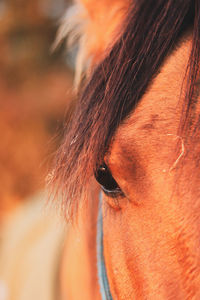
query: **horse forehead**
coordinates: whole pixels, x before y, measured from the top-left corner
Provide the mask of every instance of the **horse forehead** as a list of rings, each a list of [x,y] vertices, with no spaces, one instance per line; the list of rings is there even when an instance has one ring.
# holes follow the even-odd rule
[[[180,115],[182,111],[182,105],[185,94],[185,90],[184,85],[187,65],[189,57],[191,45],[191,40],[189,36],[188,38],[183,40],[178,48],[174,50],[172,54],[167,59],[161,68],[159,73],[153,80],[146,92],[143,96],[138,105],[127,119],[119,127],[115,135],[113,144],[116,146],[130,146],[135,141],[141,140],[147,138],[151,143],[151,138],[160,135],[176,134],[180,119]]]

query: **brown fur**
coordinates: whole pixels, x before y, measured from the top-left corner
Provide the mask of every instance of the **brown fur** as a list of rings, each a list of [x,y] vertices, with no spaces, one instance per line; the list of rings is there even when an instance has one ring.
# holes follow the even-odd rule
[[[199,87],[198,83],[200,54],[200,26],[199,1],[186,1],[176,2],[171,0],[145,1],[140,0],[132,5],[123,32],[107,55],[94,71],[88,84],[83,91],[74,120],[59,154],[54,180],[66,194],[70,216],[74,216],[77,209],[81,212],[86,201],[87,189],[90,185],[90,179],[93,173],[97,174],[101,164],[105,162],[122,192],[119,197],[110,197],[107,191],[103,198],[103,238],[105,262],[111,293],[114,299],[124,300],[131,299],[143,300],[172,299],[181,300],[200,299],[200,249],[199,245],[200,235],[199,227],[200,223],[199,160],[200,153],[199,142]],[[84,280],[84,266],[90,274],[89,266],[85,265],[76,270],[80,281]],[[89,232],[83,218],[83,236],[88,237]],[[88,220],[89,228],[93,228],[96,218],[94,213],[93,218]],[[89,252],[93,263],[96,255],[92,247]],[[87,241],[82,239],[79,249],[85,249]],[[97,238],[90,235],[94,246]],[[66,261],[73,261],[73,252],[70,257]],[[86,290],[87,299],[93,299]],[[77,293],[72,287],[72,293]],[[80,293],[76,298],[82,298]]]
[[[200,296],[199,243],[200,236],[199,231],[200,220],[199,213],[200,208],[198,187],[199,183],[199,174],[194,157],[199,155],[199,148],[195,146],[195,151],[188,152],[193,142],[185,137],[187,149],[179,164],[170,172],[170,168],[177,156],[176,149],[181,147],[173,137],[177,133],[184,100],[184,94],[180,97],[180,91],[187,66],[187,57],[190,52],[191,40],[191,35],[180,46],[166,61],[159,74],[154,80],[149,89],[142,98],[140,103],[134,112],[118,129],[105,159],[114,177],[125,194],[125,198],[119,198],[116,206],[116,200],[105,195],[103,201],[103,219],[105,258],[110,287],[113,299],[125,300],[130,299],[142,299],[157,300],[165,299],[188,300],[192,299],[198,300]],[[74,256],[74,249],[65,258],[63,280],[67,278],[63,287],[65,294],[68,290],[72,299],[99,299],[99,295],[91,296],[92,288],[88,289],[84,287],[78,292],[76,286],[76,280],[72,281],[68,267],[70,262],[76,266],[78,256]],[[85,220],[85,211],[84,212],[79,233],[81,237],[78,248],[86,259],[89,255],[92,262],[95,258],[94,250],[97,236],[89,234],[97,217],[93,210],[92,219]],[[75,271],[76,278],[87,286],[89,274],[96,274],[96,270],[91,271],[89,265],[82,259]],[[76,241],[76,235],[73,234],[68,242],[71,249]],[[88,243],[88,236],[92,246],[88,253],[84,250]],[[91,199],[97,206],[97,200],[94,195]],[[96,285],[94,281],[93,286],[96,290]],[[175,186],[178,179],[179,185]],[[200,108],[199,103],[196,109]],[[91,213],[90,209],[85,210]],[[164,168],[168,172],[163,172]]]

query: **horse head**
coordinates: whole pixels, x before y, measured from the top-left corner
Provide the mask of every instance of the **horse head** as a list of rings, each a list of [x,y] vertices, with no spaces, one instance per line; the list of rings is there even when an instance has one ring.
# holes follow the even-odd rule
[[[95,177],[100,187],[103,197],[100,209],[102,213],[102,230],[103,256],[110,294],[113,299],[200,299],[200,244],[199,157],[199,97],[200,11],[199,1],[160,1],[127,1],[123,8],[123,13],[112,19],[113,14],[106,14],[108,5],[107,1],[102,1],[99,16],[93,7],[89,13],[102,21],[104,14],[109,17],[106,24],[112,24],[113,39],[108,35],[112,43],[105,42],[99,52],[93,47],[92,53],[98,53],[98,58],[91,65],[87,81],[82,91],[72,123],[58,156],[54,177],[54,183],[61,186],[65,196],[68,212],[71,217],[77,215],[77,208],[85,204]],[[98,212],[98,194],[90,201],[95,209],[89,208],[91,224],[96,224]],[[115,13],[122,4],[122,1],[112,1]],[[95,242],[97,228],[90,237]],[[84,1],[89,7],[92,1]]]

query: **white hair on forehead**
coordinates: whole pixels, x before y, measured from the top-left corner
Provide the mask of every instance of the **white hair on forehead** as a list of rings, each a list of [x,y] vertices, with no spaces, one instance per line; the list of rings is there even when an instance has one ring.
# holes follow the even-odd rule
[[[67,11],[61,20],[61,24],[57,34],[57,36],[52,49],[54,49],[67,38],[67,47],[71,48],[76,45],[78,49],[75,64],[75,86],[76,88],[84,75],[89,73],[92,66],[100,61],[104,57],[105,51],[109,45],[111,45],[114,40],[114,33],[117,27],[122,21],[125,12],[129,6],[131,0],[99,0],[102,2],[97,2],[94,0],[84,1],[86,0],[77,0]]]
[[[86,44],[86,34],[85,30],[87,19],[88,18],[82,17],[86,15],[86,10],[80,2],[78,2],[68,8],[61,20],[61,24],[57,33],[55,41],[53,45],[53,50],[56,48],[66,39],[67,48],[71,48],[76,45],[78,48],[75,64],[75,76],[74,83],[75,87],[77,87],[85,70],[88,63],[89,58],[87,57]]]

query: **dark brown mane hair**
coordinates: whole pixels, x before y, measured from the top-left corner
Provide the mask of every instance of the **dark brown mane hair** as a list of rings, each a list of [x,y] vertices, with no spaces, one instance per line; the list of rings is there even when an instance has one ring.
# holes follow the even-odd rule
[[[89,79],[87,84],[82,91],[70,125],[67,129],[63,144],[57,154],[56,162],[53,177],[53,183],[57,190],[63,192],[63,201],[66,205],[67,216],[72,217],[83,199],[85,199],[86,192],[94,172],[103,161],[106,152],[113,136],[118,126],[134,109],[154,77],[155,77],[160,67],[167,55],[171,52],[181,36],[189,27],[193,27],[193,44],[188,64],[188,86],[185,103],[186,111],[187,115],[194,102],[194,88],[199,68],[200,38],[200,1],[178,0],[140,0],[132,2],[123,27],[124,29],[117,41],[104,60],[98,65]]]

